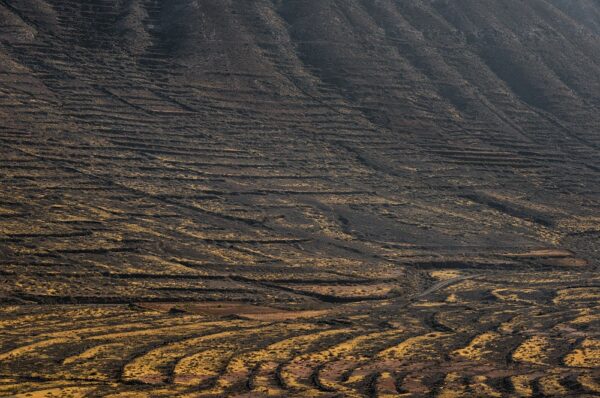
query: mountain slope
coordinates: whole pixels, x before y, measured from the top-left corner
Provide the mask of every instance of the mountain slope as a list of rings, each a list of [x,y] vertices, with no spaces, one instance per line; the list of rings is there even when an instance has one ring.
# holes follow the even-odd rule
[[[278,394],[390,394],[404,391],[443,396],[442,385],[477,397],[511,389],[516,395],[562,387],[565,394],[594,394],[594,352],[597,342],[597,282],[600,188],[600,5],[592,0],[418,0],[119,0],[0,0],[0,230],[3,282],[0,291],[8,326],[31,319],[42,337],[7,335],[0,373],[17,381],[6,381],[5,391],[30,391],[22,385],[32,374],[33,363],[48,357],[47,370],[64,381],[85,379],[93,396],[108,393],[108,383],[117,382],[119,391],[188,392],[188,384],[200,385],[216,394],[242,393],[265,381]],[[226,363],[208,362],[209,369],[190,371],[197,340],[168,347],[174,340],[199,337],[217,332]],[[205,310],[204,303],[217,301],[227,308],[232,302],[277,307],[276,315],[258,319],[252,309]],[[307,352],[286,351],[284,342],[262,362],[245,351],[288,339]],[[166,344],[165,362],[139,370],[133,357],[143,358]],[[88,334],[67,333],[75,321],[93,327],[91,312],[110,314]],[[319,353],[350,337],[359,339],[356,346],[334,349],[332,370]],[[253,348],[235,334],[245,327],[266,331]],[[109,336],[116,330],[133,333],[125,351]],[[442,370],[418,378],[417,364],[431,361]],[[31,388],[72,388],[52,377]],[[145,341],[147,330],[169,325],[178,326]],[[560,347],[538,360],[530,353],[547,346]],[[111,345],[106,356],[93,348],[96,340]],[[313,331],[315,340],[296,342],[299,333]],[[240,360],[248,370],[237,376],[233,369]],[[556,381],[535,375],[553,370]],[[400,342],[419,348],[413,357]],[[363,344],[361,338],[373,334],[373,344]],[[536,312],[535,323],[525,315]],[[174,302],[182,308],[168,312]]]

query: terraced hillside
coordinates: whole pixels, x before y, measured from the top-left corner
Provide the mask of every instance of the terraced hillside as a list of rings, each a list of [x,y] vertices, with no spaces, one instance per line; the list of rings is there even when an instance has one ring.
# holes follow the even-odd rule
[[[0,369],[0,396],[13,397],[430,397],[599,397],[600,387],[600,3],[589,0],[0,0]]]

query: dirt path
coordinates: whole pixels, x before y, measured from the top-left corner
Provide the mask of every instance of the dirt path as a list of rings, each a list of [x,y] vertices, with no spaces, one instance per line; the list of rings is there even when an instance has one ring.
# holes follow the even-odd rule
[[[423,298],[437,291],[453,285],[460,282],[480,276],[481,275],[465,275],[446,280],[440,281],[421,293],[413,297],[411,301],[415,301]]]

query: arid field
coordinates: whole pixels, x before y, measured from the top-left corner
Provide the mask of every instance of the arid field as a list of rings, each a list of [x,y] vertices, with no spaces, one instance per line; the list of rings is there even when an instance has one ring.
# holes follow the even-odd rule
[[[600,397],[600,2],[593,0],[0,0],[0,397],[28,398],[283,397],[432,397],[441,398]]]

